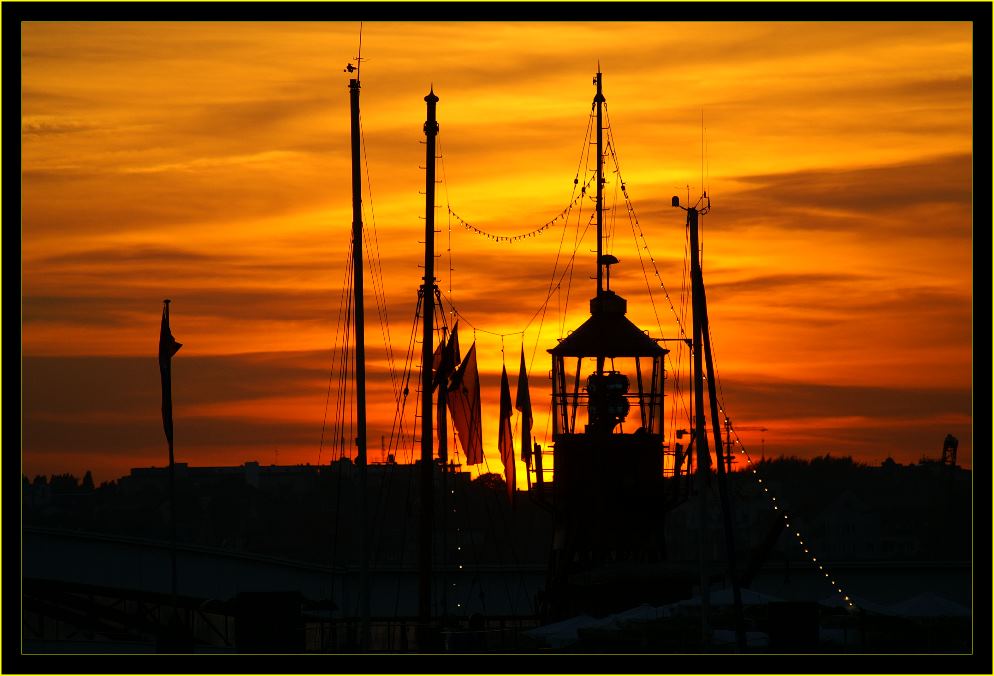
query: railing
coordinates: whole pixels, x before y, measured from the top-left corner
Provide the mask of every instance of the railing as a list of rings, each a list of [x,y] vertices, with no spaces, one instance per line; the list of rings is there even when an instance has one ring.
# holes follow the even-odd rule
[[[426,632],[421,631],[416,617],[389,619],[375,619],[370,621],[370,652],[501,652],[522,650],[534,647],[534,642],[525,635],[526,631],[540,625],[537,617],[493,617],[479,621],[483,625],[469,628],[468,623],[476,621],[466,619],[450,626],[434,626]],[[359,622],[358,617],[307,623],[305,630],[305,643],[307,652],[359,652]]]
[[[626,424],[632,428],[628,433],[647,423],[656,428],[663,422],[660,412],[664,398],[661,394],[631,392],[623,395],[629,406],[629,411],[625,419],[621,424],[623,429]],[[585,414],[588,409],[590,401],[589,395],[582,390],[576,393],[555,392],[552,399],[553,415],[560,423],[557,433],[577,433],[577,418]],[[659,434],[658,430],[647,429],[646,431]]]

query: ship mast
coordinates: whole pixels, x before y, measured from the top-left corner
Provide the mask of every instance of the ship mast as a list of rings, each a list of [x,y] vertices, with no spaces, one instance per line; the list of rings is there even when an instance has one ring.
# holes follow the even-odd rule
[[[421,505],[418,567],[419,573],[419,620],[425,637],[431,614],[431,589],[433,502],[433,430],[432,397],[433,330],[435,301],[434,252],[435,171],[435,139],[439,129],[436,119],[436,104],[439,99],[433,92],[433,87],[424,99],[427,104],[427,119],[424,125],[426,140],[426,198],[424,275],[422,289],[422,313],[423,329],[421,374],[422,400],[421,457],[420,481],[421,485]]]
[[[596,216],[597,238],[597,272],[596,276],[597,284],[597,297],[603,293],[602,270],[603,216],[603,187],[604,183],[603,174],[603,105],[606,100],[602,91],[602,74],[598,63],[598,71],[594,81],[597,87],[594,103],[596,108],[596,118],[597,124],[596,141],[597,165]]]
[[[603,189],[604,185],[603,170],[604,161],[603,152],[603,105],[606,100],[602,90],[602,81],[603,77],[598,62],[598,71],[594,80],[597,88],[594,103],[596,110],[596,147],[597,159],[596,182],[596,227],[597,231],[596,260],[597,267],[596,276],[597,291],[595,296],[599,302],[603,293],[602,264],[603,230]],[[604,360],[603,355],[596,358],[597,372],[603,372]]]
[[[708,446],[704,406],[702,357],[705,361],[712,428],[712,434],[715,446],[719,497],[724,525],[726,551],[735,610],[736,638],[739,652],[744,652],[746,647],[740,588],[736,567],[733,527],[730,502],[727,488],[713,360],[707,309],[706,295],[701,266],[699,240],[699,216],[706,213],[710,207],[709,199],[705,192],[701,199],[708,201],[702,210],[696,205],[687,208],[691,253],[691,266],[693,321],[694,385],[695,413],[694,438],[698,454],[698,475],[701,480],[701,498],[703,506],[703,489],[705,481],[710,472],[710,452]],[[702,587],[702,607],[706,608],[707,590]],[[672,197],[673,206],[680,207],[678,197]],[[702,536],[705,530],[702,522]]]
[[[699,542],[701,557],[702,638],[703,645],[707,646],[710,639],[710,628],[708,622],[710,602],[709,578],[705,571],[704,565],[706,529],[707,519],[706,493],[710,469],[710,453],[706,431],[706,421],[704,409],[702,349],[701,314],[698,310],[699,294],[697,282],[700,271],[700,261],[698,255],[698,212],[692,208],[688,211],[692,257],[691,262],[691,270],[693,306],[692,316],[693,332],[692,344],[694,383],[694,416],[693,439],[697,454],[697,472],[699,516],[701,525]]]
[[[360,484],[360,526],[359,530],[360,550],[360,645],[363,650],[369,649],[369,546],[367,534],[367,436],[366,413],[366,385],[364,335],[364,313],[362,241],[361,169],[360,162],[359,80],[357,76],[349,81],[351,111],[352,188],[353,218],[353,274],[355,321],[355,364],[357,439],[356,464],[358,468]]]
[[[551,353],[553,468],[552,504],[554,516],[554,531],[543,613],[550,619],[563,619],[584,611],[600,615],[640,602],[664,603],[664,591],[654,583],[665,548],[657,509],[663,499],[664,417],[663,413],[664,361],[668,351],[627,318],[627,301],[610,288],[610,266],[619,261],[604,252],[604,106],[602,74],[599,67],[593,83],[597,88],[589,114],[596,119],[596,266],[596,295],[590,299],[590,317],[547,352]],[[610,370],[604,370],[608,359],[612,359]]]

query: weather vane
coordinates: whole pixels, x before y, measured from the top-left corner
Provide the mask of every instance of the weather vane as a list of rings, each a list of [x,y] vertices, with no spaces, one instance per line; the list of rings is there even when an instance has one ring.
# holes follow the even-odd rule
[[[361,56],[362,25],[360,21],[359,34],[359,46],[357,55],[354,60],[356,65],[350,62],[347,65],[343,72],[351,73],[355,72],[357,80],[359,77],[359,68],[363,60]]]

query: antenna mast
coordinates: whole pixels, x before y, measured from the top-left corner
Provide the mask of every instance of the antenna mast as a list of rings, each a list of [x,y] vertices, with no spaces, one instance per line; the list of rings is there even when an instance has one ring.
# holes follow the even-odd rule
[[[427,104],[427,119],[424,125],[426,140],[426,185],[425,254],[422,307],[423,334],[422,349],[422,396],[421,463],[420,473],[421,487],[421,502],[419,564],[419,618],[425,637],[431,616],[431,589],[433,502],[433,436],[432,393],[433,330],[435,298],[434,255],[435,169],[435,139],[439,129],[436,119],[436,104],[439,99],[432,90],[424,99]]]
[[[357,445],[356,463],[360,482],[360,526],[359,530],[360,546],[360,647],[365,650],[369,648],[369,552],[367,494],[368,483],[367,474],[366,372],[365,363],[363,263],[362,265],[362,220],[360,147],[361,143],[359,98],[360,82],[357,64],[356,76],[349,80],[351,117],[352,184],[353,222],[352,233],[353,255],[353,274],[355,321],[355,362]],[[350,73],[353,67],[349,64],[345,70]],[[361,62],[361,57],[356,56],[357,63]],[[360,55],[361,51],[361,30],[360,26]]]
[[[602,267],[603,217],[603,187],[604,183],[603,174],[603,104],[606,100],[602,92],[602,75],[598,62],[598,71],[594,80],[597,87],[594,103],[596,107],[597,129],[596,139],[597,165],[596,215],[597,237],[597,273],[596,277],[597,283],[597,298],[603,294]]]
[[[711,472],[704,404],[704,368],[706,368],[713,440],[715,446],[719,496],[724,524],[726,553],[735,609],[736,639],[739,652],[746,650],[745,632],[742,614],[741,593],[737,575],[731,509],[726,483],[725,460],[723,453],[718,404],[705,289],[702,272],[699,239],[699,218],[710,210],[710,200],[704,192],[696,205],[686,207],[690,241],[693,319],[694,395],[695,404],[694,439],[698,455],[698,475],[701,486],[701,503],[703,512],[703,491]],[[680,207],[678,198],[673,196],[672,203],[674,207]],[[707,599],[708,589],[702,589],[702,598]],[[702,587],[707,585],[702,578]]]

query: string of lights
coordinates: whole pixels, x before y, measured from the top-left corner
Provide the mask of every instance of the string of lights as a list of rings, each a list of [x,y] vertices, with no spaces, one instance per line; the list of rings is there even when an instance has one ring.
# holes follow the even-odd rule
[[[850,611],[855,611],[857,607],[835,578],[825,567],[812,552],[810,544],[805,541],[796,525],[792,526],[790,516],[770,490],[769,487],[759,475],[756,466],[733,426],[729,428],[734,437],[732,443],[744,457],[753,476],[757,481],[763,492],[769,499],[774,511],[778,512],[783,516],[785,529],[792,534],[803,551],[835,591],[840,595]],[[723,413],[725,409],[721,407],[718,412]]]
[[[784,520],[784,526],[794,537],[803,551],[831,586],[842,598],[850,611],[855,610],[856,606],[837,580],[825,567],[812,552],[810,544],[805,541],[796,525],[791,526],[791,517],[770,491],[769,486],[764,483],[747,451],[734,427],[729,427],[734,436],[733,444],[745,458],[751,472],[762,489],[763,494],[767,496],[774,511],[779,512]],[[656,278],[669,304],[683,338],[687,338],[687,334],[657,268],[627,191],[627,186],[622,176],[613,140],[607,145],[613,159],[630,218],[636,229],[644,250],[649,258]],[[719,401],[719,412],[724,413],[724,408]],[[610,131],[610,120],[607,127]]]
[[[811,551],[811,547],[805,540],[796,526],[791,527],[791,517],[777,500],[776,496],[772,494],[759,475],[756,467],[741,441],[736,430],[731,426],[730,431],[734,434],[733,444],[745,458],[752,474],[757,480],[761,487],[764,494],[770,499],[770,503],[774,510],[780,513],[784,520],[786,529],[793,534],[801,548],[836,592],[840,595],[850,610],[855,610],[856,606],[831,574]],[[660,283],[668,300],[675,316],[682,335],[686,338],[686,334],[660,278]],[[634,215],[634,211],[629,201],[628,205],[637,226],[637,216]],[[648,247],[640,227],[639,232],[648,253]],[[657,279],[659,274],[655,267],[654,259],[650,256]],[[724,413],[724,406],[719,401],[719,412]],[[627,202],[628,196],[623,183],[622,188]]]
[[[509,336],[522,335],[526,332],[527,328],[522,330],[502,333],[484,329],[476,325],[456,308],[449,297],[444,293],[440,295],[449,304],[451,313],[456,316],[471,328],[474,332],[478,332],[499,337],[503,340],[504,337]]]
[[[502,333],[483,329],[473,323],[455,308],[452,299],[445,294],[441,294],[443,300],[449,304],[453,315],[457,316],[472,328],[474,333],[478,331],[503,338],[507,336],[522,335],[526,333],[538,315],[547,307],[556,291],[560,289],[564,278],[572,268],[580,243],[593,221],[592,214],[586,225],[580,234],[564,270],[560,275],[558,280],[551,284],[548,293],[542,303],[532,314],[522,330]]]
[[[537,228],[528,232],[513,236],[499,235],[487,232],[471,224],[454,212],[451,207],[447,207],[450,216],[460,223],[466,230],[496,242],[507,242],[511,243],[540,235],[560,222],[564,224],[568,221],[568,213],[586,196],[586,190],[594,178],[590,178],[581,189],[580,193],[555,217]],[[578,179],[574,179],[574,185],[578,183]]]

